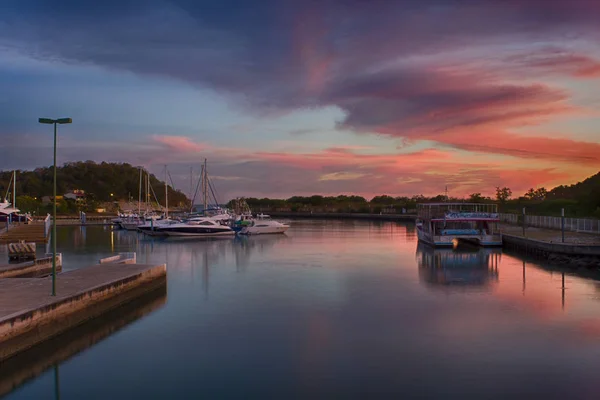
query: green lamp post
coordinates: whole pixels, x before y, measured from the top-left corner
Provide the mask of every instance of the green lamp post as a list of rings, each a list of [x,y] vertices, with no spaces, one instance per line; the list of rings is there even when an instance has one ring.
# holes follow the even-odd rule
[[[56,161],[57,139],[57,124],[69,124],[73,122],[71,118],[52,119],[46,118],[39,118],[39,123],[46,124],[54,124],[54,163],[53,167],[54,181],[53,196],[54,194],[53,205],[53,231],[52,235],[53,249],[52,272],[52,296],[56,296],[56,248],[57,242],[56,227],[57,193],[57,172]]]

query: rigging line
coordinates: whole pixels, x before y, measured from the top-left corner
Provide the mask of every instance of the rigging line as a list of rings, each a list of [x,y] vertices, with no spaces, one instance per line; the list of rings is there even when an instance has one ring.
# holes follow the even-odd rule
[[[167,171],[167,173],[169,177],[173,191],[176,191],[176,189],[171,175],[169,171]]]
[[[208,179],[207,178],[208,184],[208,186],[212,194],[213,198],[213,199],[215,202],[215,206],[219,206],[218,200],[215,194],[215,192],[212,184],[210,180]]]
[[[200,177],[197,182],[196,188],[192,199],[191,200],[190,213],[193,209],[194,205],[199,188],[201,180],[200,182]]]
[[[11,173],[11,176],[9,180],[9,183],[5,197],[5,200],[8,201],[8,197],[13,181],[13,177]],[[13,173],[14,175],[14,172]],[[14,208],[14,205],[13,206]]]
[[[158,200],[155,192],[151,184],[149,184],[150,188],[151,191],[154,196],[154,198],[156,202],[161,208],[163,207]]]

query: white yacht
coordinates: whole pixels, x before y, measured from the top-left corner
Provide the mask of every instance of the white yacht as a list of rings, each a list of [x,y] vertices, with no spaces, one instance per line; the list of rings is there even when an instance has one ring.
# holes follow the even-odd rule
[[[239,232],[239,234],[244,235],[271,234],[283,234],[289,229],[289,225],[287,225],[271,219],[270,216],[263,214],[259,214],[256,219],[251,220],[251,224],[242,228]]]
[[[166,225],[155,230],[161,234],[168,236],[204,237],[208,237],[231,236],[235,235],[234,230],[230,227],[222,224],[210,218],[202,217],[193,218],[185,222]]]

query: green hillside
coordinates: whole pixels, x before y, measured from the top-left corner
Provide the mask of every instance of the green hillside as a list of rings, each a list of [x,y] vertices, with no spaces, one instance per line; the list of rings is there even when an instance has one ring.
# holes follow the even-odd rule
[[[67,163],[57,168],[57,192],[59,196],[76,189],[85,191],[86,197],[86,208],[91,210],[100,203],[131,199],[137,201],[138,197],[140,176],[139,168],[126,163],[96,163],[92,161]],[[40,208],[42,196],[52,196],[53,190],[53,167],[36,168],[32,171],[17,171],[17,206],[24,211],[32,211]],[[160,204],[164,204],[164,182],[158,179],[154,175],[150,175],[150,183]],[[187,197],[179,191],[174,190],[169,184],[169,204],[174,206],[189,204]],[[12,171],[0,171],[0,196],[4,197],[12,175]],[[72,211],[73,207],[68,207]]]

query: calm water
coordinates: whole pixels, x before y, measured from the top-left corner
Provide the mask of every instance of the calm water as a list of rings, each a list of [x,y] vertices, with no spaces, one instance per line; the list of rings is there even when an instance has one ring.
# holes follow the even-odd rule
[[[8,399],[259,398],[362,398],[366,397],[389,398],[527,398],[594,399],[600,397],[600,294],[598,281],[560,273],[511,255],[488,251],[467,252],[437,251],[418,245],[413,225],[343,221],[294,221],[288,235],[212,241],[169,241],[145,238],[137,233],[114,231],[103,227],[61,228],[59,250],[65,257],[65,271],[94,263],[101,257],[120,251],[137,251],[139,263],[168,263],[168,291],[154,294],[34,351],[0,371],[0,390],[9,391]]]

